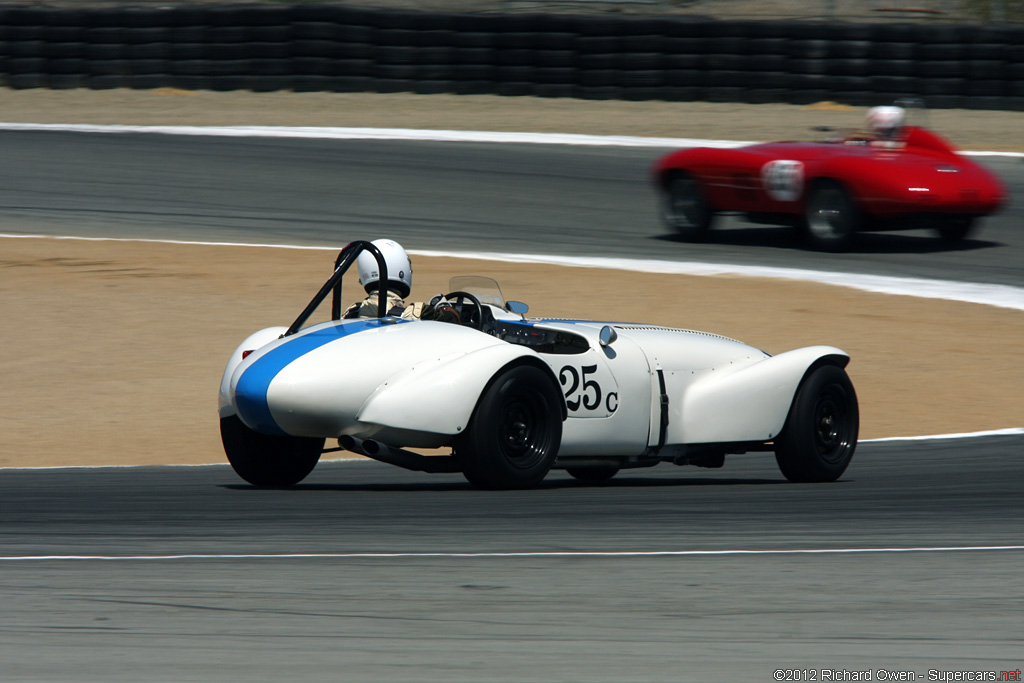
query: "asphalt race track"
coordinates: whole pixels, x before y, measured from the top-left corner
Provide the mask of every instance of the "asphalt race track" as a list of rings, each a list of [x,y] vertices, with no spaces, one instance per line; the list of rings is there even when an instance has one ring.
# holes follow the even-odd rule
[[[775,669],[913,671],[924,681],[928,671],[1015,670],[1021,665],[1024,526],[1020,457],[1024,436],[942,441],[863,443],[841,483],[797,486],[783,481],[771,456],[734,456],[721,471],[663,466],[623,473],[606,486],[587,487],[556,471],[537,491],[496,493],[473,490],[457,475],[419,475],[367,462],[322,463],[306,481],[293,490],[258,490],[244,485],[227,466],[5,471],[0,477],[3,680],[8,681],[212,681],[343,680],[374,681],[772,681]]]
[[[659,223],[654,192],[646,179],[651,163],[666,150],[539,145],[193,137],[150,134],[107,134],[0,131],[7,161],[0,186],[3,232],[331,245],[342,245],[353,239],[389,235],[410,249],[616,256],[763,265],[1024,285],[1024,209],[1017,203],[995,217],[983,220],[975,237],[952,249],[924,230],[864,235],[848,255],[823,255],[805,250],[789,229],[727,221],[703,245],[682,244]],[[1024,196],[1024,161],[1019,158],[984,158],[1004,179],[1013,198]]]
[[[0,679],[7,681],[773,681],[777,669],[795,671],[788,680],[841,680],[842,671],[872,671],[872,680],[912,671],[918,680],[953,680],[952,673],[1014,671],[1024,663],[1024,573],[1024,436],[863,443],[842,482],[820,486],[785,483],[770,455],[732,456],[721,471],[667,466],[625,472],[605,486],[587,487],[555,471],[537,491],[476,492],[460,476],[417,474],[366,462],[323,463],[295,490],[256,490],[224,466],[0,471]],[[865,236],[850,255],[826,256],[803,250],[785,231],[734,224],[700,247],[677,242],[660,227],[644,174],[659,150],[384,142],[346,142],[2,132],[7,157],[0,184],[5,233],[312,244],[337,244],[386,232],[414,249],[556,253],[746,263],[1024,285],[1024,239],[1017,205],[985,223],[976,238],[953,250],[918,231]],[[990,160],[1017,197],[1024,191],[1024,169],[1019,159]]]

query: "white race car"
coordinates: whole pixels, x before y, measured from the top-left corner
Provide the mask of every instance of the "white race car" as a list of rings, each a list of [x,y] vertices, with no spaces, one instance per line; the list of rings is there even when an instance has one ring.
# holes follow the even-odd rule
[[[233,352],[220,384],[219,407],[222,439],[228,460],[241,478],[257,486],[294,486],[313,470],[330,438],[344,449],[409,469],[427,472],[461,472],[472,485],[487,489],[535,487],[552,468],[561,468],[582,481],[604,481],[624,468],[647,467],[663,462],[720,468],[727,454],[772,450],[783,475],[791,481],[820,482],[837,480],[847,468],[856,448],[860,416],[855,391],[845,371],[849,356],[833,346],[811,346],[775,355],[715,334],[643,324],[526,318],[527,305],[503,299],[495,281],[477,277],[453,278],[448,300],[460,315],[460,324],[389,317],[341,319],[342,277],[364,249],[373,254],[387,283],[387,262],[373,243],[359,240],[342,249],[332,275],[291,327],[269,327],[250,336]],[[332,294],[331,320],[306,326],[308,318]],[[406,449],[451,448],[451,455],[420,454]],[[388,308],[382,295],[378,311]]]

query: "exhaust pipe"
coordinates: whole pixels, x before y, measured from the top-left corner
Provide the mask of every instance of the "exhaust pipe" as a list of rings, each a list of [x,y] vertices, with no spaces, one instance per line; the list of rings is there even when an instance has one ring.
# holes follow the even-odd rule
[[[345,449],[365,456],[375,460],[414,471],[433,473],[454,473],[461,472],[462,468],[453,456],[426,456],[369,439],[364,440],[350,435],[343,435],[338,438],[339,446]]]
[[[362,450],[362,440],[349,435],[343,435],[338,438],[338,443],[341,448],[362,455],[367,455]]]

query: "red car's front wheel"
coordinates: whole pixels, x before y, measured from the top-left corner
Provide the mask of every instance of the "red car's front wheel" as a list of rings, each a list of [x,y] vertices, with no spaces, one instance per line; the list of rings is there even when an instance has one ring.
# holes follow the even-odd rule
[[[679,171],[671,174],[663,186],[662,203],[662,216],[666,225],[677,233],[683,240],[692,242],[702,240],[706,232],[710,229],[714,213],[697,180],[689,174]]]

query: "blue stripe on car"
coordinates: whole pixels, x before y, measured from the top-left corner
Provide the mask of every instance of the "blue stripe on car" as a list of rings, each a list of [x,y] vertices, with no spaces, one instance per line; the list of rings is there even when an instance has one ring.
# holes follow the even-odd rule
[[[261,433],[282,435],[286,434],[277,424],[270,411],[268,403],[268,392],[270,384],[281,371],[295,360],[329,343],[349,335],[381,327],[381,319],[358,319],[327,327],[297,336],[266,353],[246,369],[239,378],[235,388],[235,404],[239,414],[246,424]],[[398,320],[397,322],[411,322],[407,320]],[[396,322],[393,318],[388,324]]]

